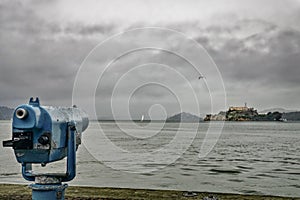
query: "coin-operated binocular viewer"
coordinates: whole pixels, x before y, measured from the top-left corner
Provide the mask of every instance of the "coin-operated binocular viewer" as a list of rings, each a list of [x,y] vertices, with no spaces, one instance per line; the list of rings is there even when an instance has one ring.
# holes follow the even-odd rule
[[[35,183],[30,185],[32,189],[32,199],[52,199],[64,199],[64,191],[68,184],[62,184],[62,182],[72,181],[76,174],[76,151],[81,142],[81,133],[88,127],[89,121],[87,115],[81,110],[75,106],[68,108],[61,107],[41,106],[38,98],[35,99],[31,98],[28,104],[21,105],[16,108],[13,115],[12,130],[12,140],[3,141],[3,147],[13,147],[17,161],[22,164],[22,174],[25,179],[29,181],[35,181]],[[57,161],[63,159],[67,156],[66,173],[37,173],[32,170],[32,164],[40,164],[44,166],[48,163]]]

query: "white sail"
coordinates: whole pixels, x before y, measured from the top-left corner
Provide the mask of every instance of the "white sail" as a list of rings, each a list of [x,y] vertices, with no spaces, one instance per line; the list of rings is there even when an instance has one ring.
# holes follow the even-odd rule
[[[142,115],[141,120],[142,123],[144,119],[144,115]]]

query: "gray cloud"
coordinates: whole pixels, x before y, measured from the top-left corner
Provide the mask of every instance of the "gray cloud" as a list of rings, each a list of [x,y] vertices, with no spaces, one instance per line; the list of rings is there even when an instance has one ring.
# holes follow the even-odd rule
[[[99,3],[89,2],[82,7],[90,8],[90,12],[86,11],[80,11],[78,4],[69,9],[70,2],[66,1],[50,3],[46,1],[40,3],[33,1],[2,1],[0,5],[0,105],[14,106],[25,101],[30,96],[40,96],[45,103],[59,105],[71,105],[72,88],[76,73],[82,61],[93,47],[108,37],[121,31],[143,26],[160,26],[177,30],[194,39],[205,47],[217,64],[223,77],[228,94],[228,104],[242,104],[246,101],[259,108],[277,106],[296,109],[300,107],[299,87],[300,61],[300,29],[299,25],[300,15],[300,1],[246,1],[242,4],[237,1],[230,1],[229,6],[216,0],[217,6],[202,2],[193,6],[188,2],[175,1],[174,14],[166,8],[171,2],[160,3],[156,2],[158,8],[164,8],[166,12],[157,12],[151,2],[148,7],[139,2],[131,3],[132,8],[114,7],[117,1],[107,5],[107,9],[96,9]],[[106,79],[101,97],[109,100],[114,81],[128,70],[121,65],[132,66],[146,62],[155,62],[168,64],[186,76],[196,86],[199,82],[193,82],[194,71],[178,58],[164,53],[153,54],[150,50],[150,56],[144,57],[140,54],[133,54],[133,57],[126,58],[115,64],[109,75],[116,77]],[[152,92],[147,88],[137,96],[141,99],[149,99],[145,104],[149,105],[151,98],[159,97],[163,103],[168,101],[169,95],[163,90],[158,89]],[[121,44],[116,44],[107,50],[107,54],[112,53],[123,45],[132,45],[134,38]],[[161,80],[165,78],[163,72],[148,72],[146,77],[153,77]],[[179,42],[172,43],[171,37],[166,39],[170,48],[183,50]],[[184,92],[184,86],[177,83],[175,78],[169,77],[173,84]],[[208,112],[207,100],[204,96],[204,112]],[[200,9],[206,7],[206,11],[201,14]],[[205,87],[198,91],[205,93]],[[99,66],[103,60],[97,60]],[[170,105],[169,112],[176,112],[172,110]],[[270,4],[274,6],[263,7]],[[144,35],[145,40],[149,38]],[[135,115],[139,115],[138,110]]]
[[[241,39],[234,38],[227,40],[219,51],[215,51],[212,44],[205,44],[220,68],[228,91],[229,101],[235,103],[245,101],[251,101],[256,107],[271,106],[270,105],[288,106],[289,97],[293,95],[293,106],[300,106],[296,103],[295,98],[300,100],[296,94],[300,92],[298,87],[300,82],[298,76],[300,73],[299,61],[300,49],[300,32],[294,29],[283,29],[272,24],[271,28],[267,28],[263,31]],[[264,101],[255,100],[257,96],[265,96]],[[284,91],[282,94],[278,91]]]

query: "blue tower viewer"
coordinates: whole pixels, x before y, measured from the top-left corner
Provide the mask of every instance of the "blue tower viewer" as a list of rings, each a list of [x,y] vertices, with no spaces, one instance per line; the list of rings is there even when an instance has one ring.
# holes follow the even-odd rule
[[[81,133],[87,129],[89,122],[87,114],[75,106],[68,108],[63,107],[41,106],[38,98],[35,99],[31,98],[28,104],[21,105],[16,108],[13,115],[12,128],[12,139],[7,141],[3,141],[3,147],[13,147],[17,161],[22,164],[22,174],[25,179],[29,181],[33,181],[36,183],[29,185],[32,189],[32,199],[36,200],[41,199],[49,200],[58,199],[64,199],[64,194],[67,184],[62,184],[62,182],[67,182],[72,180],[76,175],[76,151],[81,142]],[[67,165],[65,173],[35,173],[32,169],[32,164],[40,164],[44,166],[48,163],[57,161],[62,159],[67,157]]]

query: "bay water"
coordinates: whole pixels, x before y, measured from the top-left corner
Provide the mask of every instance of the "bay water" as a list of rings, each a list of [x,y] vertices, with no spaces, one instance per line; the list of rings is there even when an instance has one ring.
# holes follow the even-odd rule
[[[217,143],[207,156],[199,158],[199,151],[210,123],[198,123],[195,137],[184,153],[172,162],[167,164],[163,161],[172,156],[168,151],[159,159],[149,164],[140,164],[132,157],[118,159],[118,153],[113,149],[104,149],[99,147],[106,145],[108,140],[122,151],[143,153],[163,148],[173,140],[179,127],[187,136],[180,138],[182,144],[190,142],[189,134],[193,131],[195,126],[189,123],[180,124],[176,123],[157,123],[147,129],[146,123],[137,123],[138,129],[130,123],[122,122],[122,126],[126,126],[128,131],[144,136],[138,139],[123,132],[115,122],[90,122],[89,128],[83,133],[83,140],[90,141],[87,143],[83,142],[77,152],[77,177],[68,185],[107,187],[162,189],[193,191],[232,193],[269,195],[300,197],[300,123],[264,122],[226,122]],[[12,149],[0,146],[0,183],[9,183],[30,184],[22,178],[20,165],[16,160]],[[0,121],[0,141],[11,139],[11,121]],[[34,166],[36,171],[64,171],[65,160],[50,164],[45,168]],[[98,149],[103,154],[108,155],[104,160],[92,154]],[[161,128],[156,135],[146,137],[153,127]],[[103,133],[93,145],[93,138],[99,130],[99,125]],[[130,170],[121,170],[125,167],[135,166]]]

